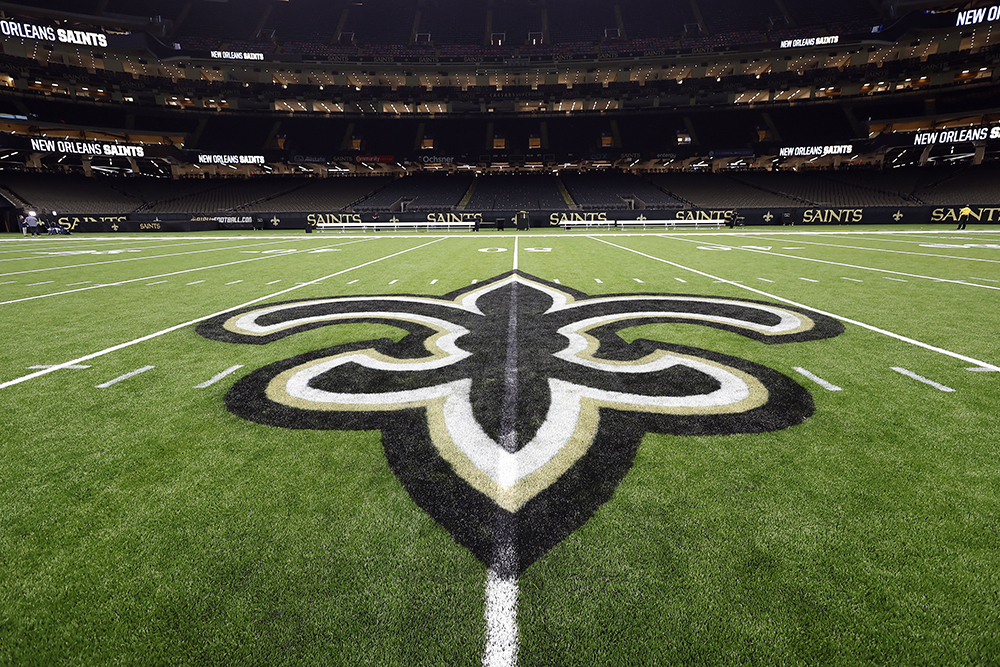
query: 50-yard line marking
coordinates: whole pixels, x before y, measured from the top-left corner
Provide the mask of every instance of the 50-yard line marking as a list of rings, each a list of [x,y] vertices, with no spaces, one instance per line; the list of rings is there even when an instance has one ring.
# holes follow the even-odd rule
[[[23,376],[1,383],[0,389],[4,389],[48,374],[52,372],[66,368],[148,341],[238,309],[245,308],[299,289],[301,286],[294,286],[212,314],[197,318],[127,342],[112,346],[97,352]],[[342,270],[306,284],[309,285],[384,261],[415,250],[423,248],[443,240],[439,238],[432,241]]]
[[[738,288],[752,292],[780,302],[820,313],[839,320],[895,339],[921,348],[973,364],[986,371],[1000,372],[1000,367],[965,355],[947,350],[858,321],[774,295],[752,287],[724,280],[716,276],[626,247],[590,235],[588,238],[625,251],[715,280],[721,280]]]

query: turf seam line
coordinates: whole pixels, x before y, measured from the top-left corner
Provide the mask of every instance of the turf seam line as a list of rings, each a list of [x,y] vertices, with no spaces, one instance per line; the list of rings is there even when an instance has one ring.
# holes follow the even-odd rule
[[[146,372],[155,368],[153,365],[148,365],[125,374],[104,383],[96,385],[95,388],[102,389],[110,387],[125,380],[129,379],[142,373]]]
[[[855,320],[802,304],[749,286],[736,283],[730,283],[735,286],[772,299],[819,313],[869,330],[930,351],[974,364],[985,370],[1000,372],[1000,366],[988,363],[965,355],[941,348]],[[719,279],[715,276],[660,258],[591,236],[593,240],[663,263],[712,279]],[[675,237],[665,237],[670,239]]]
[[[955,392],[956,390],[927,378],[901,367],[892,367],[893,370],[901,374],[933,387],[943,392]]]
[[[252,300],[243,304],[185,322],[151,334],[95,352],[59,365],[1,383],[0,389],[4,389],[73,365],[106,355],[196,324],[212,318],[268,300],[299,289],[300,286],[294,286],[284,290]],[[443,238],[438,238],[433,241],[401,251],[345,269],[315,281],[316,282],[347,273],[439,242]]]

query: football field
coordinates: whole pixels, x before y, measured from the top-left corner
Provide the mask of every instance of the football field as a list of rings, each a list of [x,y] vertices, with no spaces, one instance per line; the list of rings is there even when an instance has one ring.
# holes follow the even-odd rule
[[[525,665],[635,665],[998,664],[1000,631],[1000,227],[962,231],[901,226],[616,234],[575,231],[377,234],[232,233],[0,237],[0,400],[0,665]]]

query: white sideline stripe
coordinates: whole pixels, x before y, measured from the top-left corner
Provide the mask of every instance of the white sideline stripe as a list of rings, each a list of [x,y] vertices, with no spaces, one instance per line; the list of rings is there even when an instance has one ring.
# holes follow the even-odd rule
[[[267,283],[264,284],[266,285],[271,285],[276,284],[281,282],[280,278],[279,280],[272,281]]]
[[[774,283],[775,281],[767,279],[761,278],[757,278],[758,280],[763,281],[769,283]]]
[[[37,372],[7,381],[0,384],[0,389],[4,389],[47,374],[51,372],[100,357],[199,323],[215,317],[271,299],[296,290],[299,286],[294,286],[209,315],[197,318],[127,342],[119,344]],[[345,269],[313,282],[316,282],[341,275],[430,245],[441,241],[445,237],[441,237],[429,242]]]
[[[236,280],[238,281],[233,281],[225,284],[225,286],[233,285],[236,284],[244,282],[243,280]]]
[[[485,649],[482,663],[484,667],[514,667],[518,664],[519,638],[517,622],[517,611],[519,592],[518,579],[501,577],[491,567],[488,571],[485,590],[485,606],[486,634]]]
[[[721,243],[716,243],[721,247],[749,252],[772,255],[774,256],[843,267],[891,274],[915,278],[927,279],[939,282],[945,282],[994,290],[1000,290],[1000,287],[995,287],[956,280],[943,279],[922,275],[843,263],[785,254],[731,245],[727,246]],[[696,240],[683,238],[679,236],[668,236],[658,235],[662,238],[684,241],[690,243],[700,243]],[[593,235],[587,238],[597,239]]]
[[[42,282],[39,282],[31,284],[25,285],[28,286],[36,286],[54,283],[56,281],[46,281]]]
[[[929,385],[943,392],[955,392],[955,390],[951,388],[926,378],[904,368],[898,367],[892,367],[892,370],[928,385]]]
[[[800,276],[799,280],[805,281],[813,283],[817,283],[820,281],[801,277]]]
[[[86,365],[73,365],[71,366],[66,366],[63,368],[70,369],[87,369],[92,366]],[[32,369],[46,369],[51,367],[55,365],[34,365],[27,368]]]
[[[147,283],[147,287],[148,286],[156,285],[166,283],[169,281],[165,280],[161,280],[163,281],[159,281],[151,283]]]
[[[907,280],[895,278],[887,276],[883,276],[884,279],[892,281],[901,282],[908,282]],[[943,282],[943,279],[936,279],[934,280],[938,280]]]
[[[924,349],[974,364],[986,370],[1000,372],[1000,367],[965,355],[947,350],[858,321],[815,308],[744,285],[734,284],[741,288],[777,301],[816,312],[869,330]],[[715,276],[660,258],[609,242],[593,236],[587,236],[592,239],[620,249],[712,279],[719,279]],[[679,237],[668,237],[675,239]]]
[[[828,391],[836,392],[844,390],[842,388],[827,381],[819,377],[805,369],[800,367],[793,367],[793,369],[805,377],[811,380]]]
[[[217,374],[207,381],[194,386],[193,388],[198,389],[206,388],[214,384],[240,369],[243,368],[243,365],[235,365]]]
[[[156,366],[148,365],[120,376],[112,380],[95,386],[95,388],[103,389],[145,372],[154,369]]]
[[[842,279],[854,282],[862,283],[863,281],[864,280],[850,278],[848,277],[841,277],[841,279]]]
[[[75,289],[0,302],[0,306],[74,293],[112,286],[118,286],[152,279],[170,277],[200,271],[207,270],[278,257],[289,257],[289,253],[267,255],[210,266],[192,268],[165,274],[150,276],[111,283],[104,283]],[[369,239],[363,239],[349,243],[363,242]],[[195,284],[206,281],[202,280],[189,284]]]

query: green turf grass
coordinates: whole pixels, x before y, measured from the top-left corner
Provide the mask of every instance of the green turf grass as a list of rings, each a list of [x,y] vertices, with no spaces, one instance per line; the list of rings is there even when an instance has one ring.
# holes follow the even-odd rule
[[[190,326],[85,362],[91,368],[55,372],[3,389],[0,503],[0,665],[479,665],[483,643],[483,566],[415,505],[388,468],[377,433],[277,429],[242,420],[225,411],[223,397],[237,379],[262,366],[325,346],[402,333],[390,326],[353,324],[314,329],[262,347],[206,341]],[[748,359],[788,375],[812,393],[817,412],[800,426],[765,434],[717,436],[645,436],[631,471],[596,515],[522,575],[519,615],[522,665],[747,664],[992,664],[1000,653],[1000,473],[996,416],[1000,374],[968,372],[970,364],[852,325],[836,339],[770,346],[716,329],[686,323],[631,327],[624,336],[684,344]],[[267,234],[137,235],[132,238],[0,239],[0,273],[85,265],[0,278],[0,302],[76,289],[71,293],[5,305],[0,383],[29,374],[28,365],[62,363],[245,303],[347,295],[443,294],[513,268],[514,234],[455,235],[421,249],[434,235],[346,237]],[[742,250],[700,251],[698,245],[774,245],[772,252],[955,280],[1000,279],[1000,264],[807,245],[773,227],[756,234],[638,234],[626,236],[536,231],[518,236],[520,270],[593,294],[678,293],[770,300],[765,296],[609,246],[590,236],[990,363],[1000,364],[1000,291],[829,265]],[[920,248],[925,235],[798,237],[802,241],[1000,260],[1000,250]],[[118,255],[38,256],[31,247],[138,248]],[[948,394],[894,372],[901,366],[957,390]],[[844,389],[831,393],[796,373],[801,366]],[[208,389],[192,388],[235,363],[245,367]],[[146,365],[156,368],[106,389],[94,386]],[[409,249],[415,250],[311,285],[305,283]],[[81,290],[66,284],[89,280],[95,284],[135,281],[116,286]],[[243,251],[294,248],[295,254],[266,256]],[[168,254],[174,256],[108,264],[98,262]],[[997,229],[974,238],[1000,240]]]

